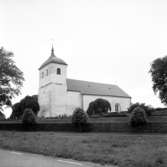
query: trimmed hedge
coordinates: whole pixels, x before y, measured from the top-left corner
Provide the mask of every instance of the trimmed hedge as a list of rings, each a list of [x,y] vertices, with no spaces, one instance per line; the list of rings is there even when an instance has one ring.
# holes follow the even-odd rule
[[[24,130],[29,130],[27,131],[35,130],[36,126],[36,117],[33,111],[31,110],[33,109],[27,108],[24,110],[22,121],[23,126]]]
[[[88,118],[87,114],[83,111],[84,110],[80,108],[76,108],[73,113],[71,121],[72,121],[72,123],[76,129],[76,130],[81,132],[86,131],[88,131],[89,127],[88,129]]]
[[[88,125],[90,132],[109,132],[128,133],[167,133],[167,122],[165,123],[153,122],[155,123],[148,122],[146,126],[144,127],[137,128],[133,128],[127,123],[123,122],[121,123],[115,122],[113,123],[88,123]],[[36,124],[36,126],[28,130],[31,131],[46,131],[63,132],[75,132],[76,130],[74,126],[70,123],[54,123],[50,124],[46,123],[38,123],[40,124]],[[22,123],[21,122],[19,123],[1,123],[0,126],[0,130],[21,131],[28,131],[26,130],[25,130]]]
[[[22,121],[22,123],[25,125],[29,125],[30,126],[36,124],[36,117],[33,111],[31,110],[33,109],[27,108],[24,110]]]
[[[134,108],[130,116],[130,118],[129,122],[132,127],[138,127],[145,126],[147,124],[147,120],[145,110],[144,109],[140,107],[135,107],[137,108]]]

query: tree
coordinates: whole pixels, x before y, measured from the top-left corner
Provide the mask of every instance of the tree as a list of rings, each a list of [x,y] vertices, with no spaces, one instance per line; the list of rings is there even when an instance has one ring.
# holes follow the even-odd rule
[[[106,113],[110,110],[111,112],[111,106],[110,104],[107,100],[103,99],[99,99],[101,98],[97,99],[89,104],[89,106],[87,112],[88,115],[99,114]]]
[[[18,102],[19,103],[15,103],[12,107],[12,113],[10,117],[10,119],[16,119],[14,120],[20,119],[23,114],[23,112],[20,107],[20,103]]]
[[[27,96],[21,100],[20,103],[20,108],[23,112],[24,110],[24,109],[28,108],[32,109],[35,115],[37,115],[38,112],[40,108],[38,103],[37,96]]]
[[[159,58],[155,59],[151,65],[150,71],[153,83],[153,90],[156,95],[157,92],[162,103],[167,104],[167,56],[166,56],[162,58]]]
[[[22,71],[16,66],[14,61],[12,59],[13,57],[13,53],[11,52],[6,51],[2,46],[0,49],[0,110],[2,110],[2,106],[5,105],[11,105],[11,100],[15,95],[19,95],[20,94],[20,90],[23,84],[24,79]]]
[[[32,110],[36,116],[40,108],[38,102],[38,96],[36,95],[32,95],[34,96],[27,96],[23,98],[20,102],[13,105],[12,107],[13,111],[10,117],[12,119],[20,119],[22,116],[25,109],[28,108]]]
[[[129,114],[130,113],[134,112],[133,111],[136,107],[140,107],[140,108],[144,109],[148,117],[149,116],[153,113],[151,112],[154,112],[154,108],[145,104],[146,103],[135,103],[131,105],[130,106],[128,109]]]

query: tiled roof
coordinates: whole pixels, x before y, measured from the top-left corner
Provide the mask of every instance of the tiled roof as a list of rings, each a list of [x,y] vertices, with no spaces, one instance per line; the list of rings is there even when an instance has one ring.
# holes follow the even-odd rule
[[[62,64],[63,65],[67,65],[67,63],[63,60],[59,58],[54,55],[54,51],[52,47],[51,56],[40,66],[39,70],[46,66],[47,65],[51,63]]]
[[[116,85],[106,84],[93,82],[77,80],[71,79],[67,79],[67,90],[70,91],[76,91],[82,93],[80,94],[91,95],[95,95],[106,96],[121,97],[132,98],[129,95]]]

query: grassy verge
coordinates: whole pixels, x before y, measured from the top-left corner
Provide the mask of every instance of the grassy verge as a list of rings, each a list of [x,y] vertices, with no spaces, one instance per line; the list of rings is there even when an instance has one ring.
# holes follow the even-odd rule
[[[167,135],[136,135],[124,134],[102,133],[68,133],[46,132],[22,132],[0,131],[0,147],[15,150],[25,151],[59,157],[76,159],[77,160],[82,160],[95,162],[103,164],[116,164],[122,167],[163,167],[167,166]]]

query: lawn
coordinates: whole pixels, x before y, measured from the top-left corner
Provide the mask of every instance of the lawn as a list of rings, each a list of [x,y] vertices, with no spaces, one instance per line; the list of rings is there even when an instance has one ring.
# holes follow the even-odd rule
[[[107,133],[69,133],[47,132],[24,132],[4,131],[0,131],[0,147],[3,148],[15,150],[24,151],[43,154],[57,157],[70,158],[78,160],[90,161],[99,163],[104,164],[116,164],[121,167],[167,167],[167,135],[151,134],[139,135],[141,134],[129,134]]]

